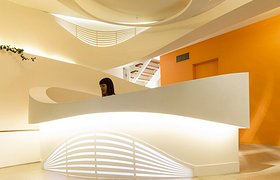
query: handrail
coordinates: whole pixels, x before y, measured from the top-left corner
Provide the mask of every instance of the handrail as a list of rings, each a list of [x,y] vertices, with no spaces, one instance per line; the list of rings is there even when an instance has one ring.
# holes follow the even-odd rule
[[[103,31],[86,28],[69,22],[61,19],[57,18],[57,22],[64,28],[69,32],[80,40],[90,45],[98,47],[107,47],[116,45],[128,40],[133,37],[147,29],[149,28],[145,27],[129,27],[126,29],[111,31]]]

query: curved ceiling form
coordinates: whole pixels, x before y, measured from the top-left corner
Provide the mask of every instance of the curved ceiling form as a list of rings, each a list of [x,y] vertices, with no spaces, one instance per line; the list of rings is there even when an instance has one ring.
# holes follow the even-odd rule
[[[170,24],[179,21],[185,20],[202,13],[216,6],[225,0],[210,0],[212,1],[198,0],[194,1],[190,0],[155,0],[151,1],[147,0],[137,1],[123,0],[119,1],[109,0],[74,0],[70,1],[64,0],[58,0],[47,4],[32,0],[25,1],[25,0],[18,1],[10,0],[10,1],[44,11],[55,14],[58,24],[61,26],[81,41],[95,47],[110,47],[124,42],[134,37],[152,26],[166,23]]]
[[[75,0],[75,4],[72,0],[70,5],[68,1],[63,0],[59,0],[62,4],[70,8],[77,13],[84,14],[98,20],[114,24],[137,26],[151,26],[168,23],[172,23],[187,19],[200,14],[215,7],[221,3],[225,0],[183,0],[152,0],[154,1],[146,0],[137,1],[125,0],[118,1],[112,0]]]
[[[45,12],[63,15],[90,19],[115,24],[137,26],[151,26],[168,23],[168,24],[187,19],[207,11],[215,7],[226,0],[151,0],[141,0],[137,1],[127,0],[121,0],[117,1],[113,0],[55,0],[46,2],[35,0],[8,0],[18,4],[38,9]]]
[[[1,2],[0,11],[1,17],[6,17],[1,20],[2,25],[0,31],[0,33],[4,36],[0,37],[2,42],[25,49],[30,48],[35,49],[49,55],[48,57],[52,57],[59,56],[72,61],[79,65],[85,66],[97,70],[106,70],[117,67],[120,67],[136,61],[143,61],[163,54],[209,37],[215,35],[225,33],[224,29],[231,27],[237,24],[273,9],[279,6],[279,1],[267,1],[265,7],[262,1],[242,0],[243,1],[229,0],[193,0],[185,13],[174,19],[165,23],[152,26],[147,30],[128,40],[116,46],[112,46],[104,48],[98,48],[84,43],[61,27],[49,13],[61,14],[73,17],[96,19],[77,5],[76,1],[60,0],[53,0],[48,1],[48,5],[44,6],[45,1],[31,0],[11,0]],[[38,55],[33,51],[29,51],[30,54]]]
[[[138,34],[148,29],[148,27],[137,27],[123,26],[111,24],[106,23],[94,20],[90,20],[84,19],[65,16],[59,15],[53,15],[57,18],[57,23],[59,24],[65,29],[73,35],[82,41],[90,45],[97,47],[104,47],[113,46],[119,44],[128,40],[132,38]]]
[[[101,20],[108,22],[119,24],[140,25],[146,25],[155,24],[164,21],[173,19],[178,16],[186,10],[190,4],[191,0],[171,0],[173,1],[167,0],[143,0],[139,1],[123,0],[119,1],[111,0],[75,0],[79,6],[94,17]]]
[[[197,15],[214,7],[221,3],[223,0],[205,1],[197,1],[194,3],[190,0],[175,0],[171,1],[165,0],[155,0],[151,1],[147,0],[137,1],[124,0],[120,1],[108,0],[80,0],[70,1],[60,0],[59,2],[65,6],[70,8],[77,13],[89,15],[96,19],[101,20],[99,21],[79,18],[60,15],[55,14],[58,24],[80,40],[92,46],[99,47],[108,47],[116,45],[126,41],[130,39],[149,28],[140,26],[147,26],[179,21]]]

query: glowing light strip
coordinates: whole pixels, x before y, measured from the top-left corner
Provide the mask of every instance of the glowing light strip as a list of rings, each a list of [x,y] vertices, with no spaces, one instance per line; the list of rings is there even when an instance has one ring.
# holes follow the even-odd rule
[[[116,172],[102,171],[97,171],[97,174],[108,175],[117,175],[130,176],[134,176],[134,173],[130,173]]]
[[[47,52],[43,52],[43,51],[30,47],[27,46],[23,47],[23,48],[26,53],[36,55],[42,57],[59,61],[66,63],[73,64],[78,64],[73,60],[69,59],[59,55],[50,54]]]
[[[133,163],[133,162],[118,160],[110,159],[100,158],[96,158],[96,161],[101,162],[112,162],[124,164],[128,164],[132,165]]]
[[[132,167],[117,166],[107,165],[97,165],[97,168],[105,168],[118,169],[133,170],[135,169]]]
[[[95,148],[95,146],[81,146],[83,147],[78,147],[71,149],[67,150],[67,153],[69,153],[82,150],[94,150]]]
[[[66,161],[60,161],[62,162],[53,163],[49,164],[51,163],[45,163],[44,167],[57,166],[57,165],[66,164]]]
[[[128,159],[133,159],[133,157],[131,156],[127,156],[119,154],[114,153],[102,152],[96,152],[96,155],[102,155],[111,156],[123,158]]]
[[[93,152],[80,152],[82,153],[77,153],[69,155],[67,155],[67,158],[81,156],[93,156],[96,154]]]
[[[162,155],[162,154],[155,151],[150,148],[147,147],[137,142],[135,142],[136,147],[139,146],[137,147],[141,148],[151,153],[152,154],[157,155],[154,157],[158,156],[156,157],[161,157],[161,159],[164,159],[170,162],[171,161],[175,163],[176,163],[176,162]],[[136,149],[140,150],[138,148]]]
[[[143,156],[147,155],[149,156],[145,156],[150,159],[153,158],[156,160],[157,159],[160,161],[166,163],[164,164],[168,164],[178,168],[179,168],[183,167],[179,164],[171,160],[167,161],[164,159],[164,160],[160,157],[158,157],[154,155],[149,153],[137,148],[135,148],[136,152],[135,155],[138,156],[136,155]],[[142,153],[146,155],[142,155],[136,151],[138,151]]]
[[[135,166],[141,168],[145,167],[149,168],[160,169],[166,169],[164,170],[169,171],[183,172],[187,169],[183,167],[178,168],[176,167],[167,166],[163,164],[158,164],[154,163],[154,164],[143,162],[137,161]]]
[[[133,154],[133,152],[131,151],[126,150],[114,147],[101,146],[97,145],[96,148],[97,149],[105,149],[110,150],[119,151],[131,154]]]
[[[95,165],[91,164],[70,164],[66,166],[69,167],[82,167],[95,168]]]
[[[137,173],[136,172],[136,176],[145,177],[156,177],[169,178],[169,177],[176,178],[183,178],[180,176],[172,176],[166,175],[152,174]]]
[[[56,156],[62,153],[62,154],[66,153],[65,150],[66,152],[66,148],[64,144],[63,145],[59,147],[52,153],[48,159],[49,161],[53,159],[54,158],[56,158]]]
[[[147,146],[136,143],[132,140],[126,141],[124,143],[125,137],[121,141],[119,136],[103,133],[105,134],[99,133],[98,135],[95,133],[84,135],[80,135],[74,138],[68,140],[58,148],[58,151],[54,151],[55,153],[51,154],[52,160],[49,159],[45,162],[44,167],[49,170],[57,169],[71,176],[103,178],[110,176],[128,176],[139,177],[144,176],[157,177],[186,177],[192,172],[183,166],[169,158],[168,157],[162,158],[164,155],[159,156],[159,153],[154,153],[157,152]],[[120,148],[110,146],[115,145],[120,146]],[[90,158],[86,158],[83,156],[93,156]],[[122,148],[126,148],[129,147],[130,151]],[[107,144],[105,145],[98,145],[100,144]],[[140,176],[136,175],[140,173]]]
[[[102,140],[98,139],[97,138],[96,143],[106,143],[113,144],[126,147],[130,149],[134,148],[133,147],[132,145],[128,145],[123,143],[110,140]]]
[[[159,167],[166,168],[167,170],[167,168],[171,169],[173,167],[158,164],[156,163],[141,159],[137,158],[134,159],[139,162],[135,162],[138,163],[140,162],[145,163],[151,165],[153,165]],[[174,170],[176,170],[175,166],[174,168],[173,166]]]
[[[95,158],[80,158],[78,159],[69,159],[68,162],[85,162],[83,161],[88,162],[94,162],[95,160]]]
[[[51,165],[63,160],[66,160],[66,156],[63,156],[61,157],[51,161],[48,161],[48,164]]]
[[[88,174],[92,174],[96,172],[94,170],[90,171],[89,169],[89,171],[83,170],[67,170],[68,173],[77,173]]]
[[[59,18],[82,26],[82,25],[87,28],[99,26],[102,27],[103,31],[106,28],[110,29],[119,30],[130,28],[132,26],[126,26],[118,25],[107,23],[100,21],[87,19],[74,17],[62,15],[56,14],[51,14],[54,16]]]

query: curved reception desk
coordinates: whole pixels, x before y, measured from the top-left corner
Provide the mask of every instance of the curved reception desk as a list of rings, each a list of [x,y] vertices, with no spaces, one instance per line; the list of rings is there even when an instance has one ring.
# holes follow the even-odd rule
[[[30,97],[29,123],[39,123],[41,136],[41,153],[44,169],[72,176],[100,179],[179,179],[186,179],[196,176],[214,175],[239,172],[238,141],[238,128],[249,128],[249,82],[248,73],[236,73],[200,79],[148,90],[78,102],[57,104],[40,102]]]

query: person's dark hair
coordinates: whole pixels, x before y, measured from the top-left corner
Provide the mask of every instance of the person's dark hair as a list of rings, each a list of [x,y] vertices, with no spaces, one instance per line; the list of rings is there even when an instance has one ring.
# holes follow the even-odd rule
[[[107,85],[107,89],[106,96],[115,95],[114,89],[114,85],[112,80],[109,78],[104,78],[99,81],[99,85],[104,84],[106,84]]]

